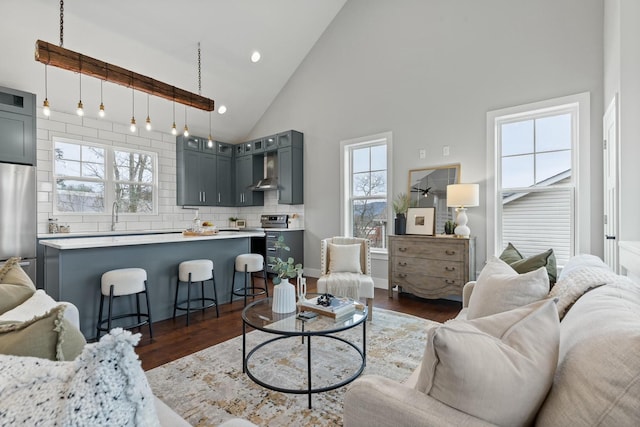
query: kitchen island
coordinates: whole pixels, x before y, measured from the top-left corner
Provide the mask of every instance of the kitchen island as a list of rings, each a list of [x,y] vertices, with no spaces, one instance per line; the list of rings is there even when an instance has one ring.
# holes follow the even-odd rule
[[[100,297],[100,281],[103,273],[112,269],[137,267],[147,270],[147,281],[153,322],[172,318],[177,278],[177,269],[180,262],[197,259],[211,259],[214,263],[215,277],[219,304],[228,303],[231,292],[231,282],[235,258],[238,254],[250,252],[251,238],[265,236],[262,231],[246,232],[222,231],[215,235],[187,237],[179,233],[173,233],[100,237],[85,237],[43,240],[39,242],[44,248],[44,289],[55,300],[72,302],[79,308],[81,329],[87,339],[95,339]],[[131,298],[129,305],[125,299],[115,301],[114,314],[134,311],[135,298]]]

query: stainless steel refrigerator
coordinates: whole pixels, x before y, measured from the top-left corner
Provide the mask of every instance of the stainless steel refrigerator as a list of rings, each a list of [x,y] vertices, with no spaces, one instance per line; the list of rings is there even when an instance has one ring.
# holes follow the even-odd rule
[[[0,163],[0,265],[12,256],[22,257],[21,266],[36,284],[36,236],[37,232],[36,197],[36,167],[34,166]]]

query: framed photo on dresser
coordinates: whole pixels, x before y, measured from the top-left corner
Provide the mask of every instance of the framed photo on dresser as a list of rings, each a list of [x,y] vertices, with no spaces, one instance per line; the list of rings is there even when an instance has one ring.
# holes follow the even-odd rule
[[[407,212],[407,218],[406,233],[410,234],[431,235],[435,235],[435,210],[434,206],[429,208],[409,208]]]

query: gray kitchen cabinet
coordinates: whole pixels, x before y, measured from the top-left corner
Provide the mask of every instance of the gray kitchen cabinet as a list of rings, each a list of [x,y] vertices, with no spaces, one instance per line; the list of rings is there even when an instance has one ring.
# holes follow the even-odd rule
[[[277,134],[278,156],[278,204],[304,204],[303,189],[303,134],[293,130]]]
[[[267,272],[270,273],[275,274],[274,263],[271,257],[278,257],[286,261],[289,257],[293,258],[296,264],[304,264],[304,230],[296,230],[286,231],[265,229],[266,249],[266,254]],[[283,236],[284,242],[290,249],[290,251],[276,248],[275,245],[280,236]]]
[[[36,98],[34,94],[28,93],[7,88],[0,87],[0,161],[5,162],[32,165],[36,165]]]
[[[216,161],[216,181],[217,193],[216,206],[234,206],[235,204],[233,189],[233,181],[232,158],[230,157],[218,155]]]
[[[264,206],[264,192],[253,191],[249,188],[263,175],[262,156],[245,155],[235,158],[235,206]]]
[[[264,151],[272,151],[277,149],[278,148],[277,143],[277,135],[274,135],[263,138]]]
[[[232,161],[233,151],[231,145],[219,142],[209,143],[207,138],[192,136],[187,137],[178,136],[176,141],[177,195],[177,204],[183,206],[234,206],[233,190],[233,165]]]

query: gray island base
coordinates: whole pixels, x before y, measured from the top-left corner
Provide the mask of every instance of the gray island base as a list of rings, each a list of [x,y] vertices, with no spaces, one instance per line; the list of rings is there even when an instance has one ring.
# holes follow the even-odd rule
[[[171,318],[177,282],[177,270],[180,262],[197,259],[211,259],[214,263],[214,270],[219,304],[228,303],[231,292],[231,282],[235,257],[242,253],[249,253],[251,237],[263,237],[263,232],[222,232],[213,236],[184,237],[180,234],[170,234],[134,236],[74,238],[40,241],[44,248],[44,289],[55,300],[72,302],[79,308],[81,331],[88,340],[95,340],[100,298],[100,283],[102,274],[109,270],[134,267],[146,269],[148,278],[147,282],[153,322]],[[113,315],[135,312],[135,297],[124,297],[115,300]],[[192,294],[199,295],[200,287],[193,284]],[[180,299],[186,298],[186,286],[180,293]],[[147,328],[142,328],[143,336],[148,337]],[[144,308],[144,297],[140,300]]]

